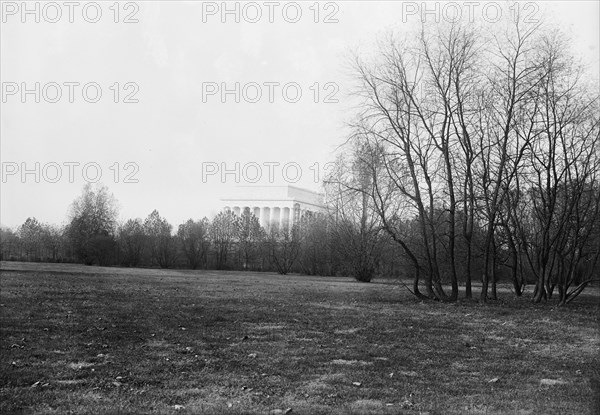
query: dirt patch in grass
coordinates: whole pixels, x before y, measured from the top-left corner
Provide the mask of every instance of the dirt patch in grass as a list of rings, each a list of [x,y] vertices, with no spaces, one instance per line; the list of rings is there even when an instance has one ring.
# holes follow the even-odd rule
[[[501,300],[485,306],[464,300],[455,304],[420,303],[391,281],[363,284],[347,279],[232,272],[172,271],[88,267],[65,264],[25,264],[3,263],[0,284],[0,413],[60,414],[67,413],[98,414],[131,413],[166,414],[254,414],[283,413],[291,407],[293,414],[598,414],[600,389],[599,291],[591,289],[566,308],[554,308],[501,294]]]

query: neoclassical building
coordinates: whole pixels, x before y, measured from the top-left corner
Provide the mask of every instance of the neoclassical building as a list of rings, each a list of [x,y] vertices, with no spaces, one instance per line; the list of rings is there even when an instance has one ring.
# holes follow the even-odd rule
[[[238,186],[232,196],[221,199],[224,211],[232,211],[237,215],[241,215],[247,207],[258,218],[262,226],[266,228],[270,225],[283,226],[298,222],[305,212],[321,213],[325,211],[323,194],[293,186],[287,186]]]

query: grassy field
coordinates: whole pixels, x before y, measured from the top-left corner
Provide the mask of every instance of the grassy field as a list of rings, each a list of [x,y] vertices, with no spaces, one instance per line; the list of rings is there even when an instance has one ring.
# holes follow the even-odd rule
[[[472,301],[447,304],[418,302],[401,286],[389,280],[364,285],[348,279],[233,272],[146,270],[3,262],[0,286],[1,338],[0,413],[77,414],[152,413],[263,414],[600,414],[600,292],[591,290],[566,308],[531,304],[506,292],[499,301],[484,306]]]

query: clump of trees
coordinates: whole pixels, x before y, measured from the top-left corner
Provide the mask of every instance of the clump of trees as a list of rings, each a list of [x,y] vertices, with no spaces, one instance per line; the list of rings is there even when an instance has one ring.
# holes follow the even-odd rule
[[[56,226],[40,222],[34,218],[29,218],[14,232],[5,228],[0,229],[0,238],[2,258],[10,258],[16,255],[25,260],[30,261],[56,261],[59,255],[59,251],[63,238],[63,230]]]
[[[325,183],[329,204],[331,240],[335,240],[334,250],[343,274],[349,275],[362,282],[370,282],[376,274],[384,243],[383,230],[383,224],[375,209],[373,198],[374,183],[362,156],[362,152],[370,150],[359,143],[346,160],[343,155],[338,158],[335,170],[331,172]]]
[[[98,263],[102,265],[108,265],[113,261],[113,257],[116,246],[114,236],[116,228],[117,216],[118,211],[115,198],[105,186],[93,187],[89,182],[84,188],[81,196],[72,203],[69,214],[69,222],[65,230],[66,237],[70,242],[70,246],[75,257],[87,265]]]
[[[413,293],[420,298],[456,302],[460,278],[465,282],[467,298],[472,296],[472,279],[481,279],[481,301],[497,298],[497,282],[504,266],[509,269],[516,295],[521,295],[526,284],[533,283],[533,300],[537,303],[558,291],[560,305],[570,302],[594,279],[600,253],[600,151],[599,99],[597,86],[585,80],[584,72],[569,53],[569,44],[558,31],[541,30],[540,25],[525,25],[517,19],[506,21],[506,27],[490,36],[478,26],[457,23],[423,28],[413,40],[391,37],[381,45],[376,58],[369,61],[356,57],[357,94],[361,99],[349,146],[355,150],[353,162],[361,165],[349,177],[336,181],[344,188],[366,196],[384,231],[396,242],[413,269]]]
[[[178,229],[177,236],[181,243],[181,248],[190,268],[196,269],[206,264],[209,247],[209,243],[208,234],[210,226],[208,219],[204,218],[204,219],[197,221],[190,219],[184,223],[179,225]]]

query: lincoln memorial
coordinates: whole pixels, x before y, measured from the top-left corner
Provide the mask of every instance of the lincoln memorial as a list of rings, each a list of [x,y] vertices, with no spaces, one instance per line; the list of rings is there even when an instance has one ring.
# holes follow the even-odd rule
[[[224,211],[231,211],[239,216],[247,209],[257,217],[261,225],[266,229],[269,225],[284,226],[297,223],[306,212],[318,213],[325,211],[323,195],[312,191],[289,185],[287,186],[239,186],[235,188],[234,195],[221,199]]]

